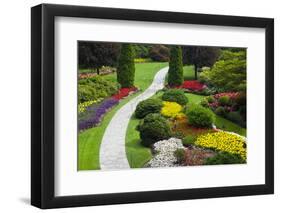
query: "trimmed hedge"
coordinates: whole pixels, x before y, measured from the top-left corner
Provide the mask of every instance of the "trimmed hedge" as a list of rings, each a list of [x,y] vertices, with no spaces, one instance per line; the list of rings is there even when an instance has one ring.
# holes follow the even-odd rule
[[[189,124],[196,127],[211,128],[213,123],[215,122],[215,116],[213,112],[209,109],[203,107],[199,105],[192,105],[186,110],[185,114],[186,113],[188,121]]]
[[[160,112],[163,105],[161,100],[157,99],[149,99],[142,101],[138,104],[136,108],[135,113],[136,118],[143,118],[147,115],[151,113],[158,113]]]
[[[122,46],[118,63],[117,72],[117,80],[119,84],[120,84],[122,88],[131,87],[135,86],[134,85],[135,70],[134,57],[134,52],[133,48],[131,44],[122,44]]]
[[[184,105],[188,103],[188,99],[185,95],[183,91],[178,89],[170,89],[166,91],[165,91],[163,95],[162,96],[162,100],[171,102],[175,102],[181,105]]]
[[[170,58],[168,74],[168,85],[171,86],[181,86],[184,80],[183,75],[183,71],[182,54],[182,50],[180,46],[172,46],[170,50]]]
[[[137,129],[140,133],[141,142],[144,146],[148,147],[152,145],[156,142],[162,140],[170,138],[172,133],[169,124],[167,120],[159,114],[157,113],[151,113],[153,114],[148,114],[140,123],[137,128]]]

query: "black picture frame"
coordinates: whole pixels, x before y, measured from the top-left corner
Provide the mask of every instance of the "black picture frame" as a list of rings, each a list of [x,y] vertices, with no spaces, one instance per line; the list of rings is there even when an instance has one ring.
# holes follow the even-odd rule
[[[31,204],[37,207],[45,209],[50,208],[70,207],[111,204],[131,203],[161,201],[206,198],[268,194],[274,193],[274,20],[269,18],[262,18],[231,16],[155,11],[123,9],[117,9],[97,7],[74,6],[46,4],[42,4],[31,8],[31,102],[31,193]],[[266,112],[265,161],[265,184],[259,185],[255,185],[189,189],[154,191],[103,194],[55,197],[54,192],[55,187],[54,154],[55,108],[54,61],[55,57],[54,50],[54,21],[57,16],[69,17],[92,18],[156,22],[226,26],[231,26],[257,28],[261,28],[265,29],[266,35],[265,61],[266,107],[265,114]]]

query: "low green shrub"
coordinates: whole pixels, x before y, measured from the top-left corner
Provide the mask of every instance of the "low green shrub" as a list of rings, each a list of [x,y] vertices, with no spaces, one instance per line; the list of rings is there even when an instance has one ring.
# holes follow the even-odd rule
[[[138,118],[143,118],[147,115],[151,113],[158,113],[160,112],[163,105],[161,100],[157,99],[152,99],[152,98],[140,102],[137,106],[135,112],[135,116]]]
[[[175,150],[174,155],[176,158],[178,163],[183,163],[185,160],[185,150],[181,148],[179,148]]]
[[[193,126],[198,127],[203,127],[203,128],[207,127],[211,128],[213,123],[215,122],[215,116],[213,112],[209,109],[203,107],[199,105],[191,105],[191,106],[187,108],[186,113],[185,111],[188,121],[188,123]]]
[[[227,152],[220,152],[214,156],[215,157],[206,158],[204,164],[207,165],[227,164],[241,164],[247,162],[238,155],[231,154]]]
[[[225,106],[230,105],[230,101],[231,101],[229,96],[223,96],[219,98],[218,101],[220,105]]]
[[[230,112],[226,115],[227,119],[228,119],[233,122],[243,127],[245,126],[245,121],[243,121],[243,119],[239,112],[237,111],[232,111],[234,112]]]
[[[188,99],[185,95],[183,91],[178,89],[170,89],[166,91],[165,91],[162,97],[162,100],[172,102],[176,102],[181,105],[183,105],[187,104],[188,100]]]
[[[239,94],[235,99],[235,103],[240,106],[245,106],[246,104],[246,93],[239,93]]]
[[[143,145],[148,147],[158,141],[170,138],[172,134],[171,131],[170,126],[167,120],[159,114],[157,113],[151,113],[153,114],[148,114],[139,124],[137,128],[137,129],[140,133],[141,142]]]
[[[180,139],[182,139],[186,136],[181,132],[177,131],[178,132],[173,132],[172,135],[172,137]]]
[[[81,103],[86,102],[91,100],[95,100],[97,97],[97,93],[95,89],[90,86],[86,85],[78,85],[78,102]]]
[[[191,145],[195,145],[194,144],[196,140],[196,136],[192,135],[186,135],[188,136],[184,137],[182,141],[183,145],[187,146]]]
[[[220,106],[219,107],[215,109],[215,113],[218,115],[225,117],[226,115],[226,111],[224,107]]]
[[[215,102],[215,98],[212,96],[208,96],[207,99],[208,103],[211,103]]]
[[[201,106],[205,107],[209,107],[208,101],[206,99],[202,99],[200,103]]]
[[[118,89],[118,84],[115,83],[107,80],[100,76],[96,76],[94,77],[82,79],[78,81],[78,99],[79,103],[85,102],[86,101],[95,100],[99,98],[103,98],[111,96],[116,93],[117,93]]]

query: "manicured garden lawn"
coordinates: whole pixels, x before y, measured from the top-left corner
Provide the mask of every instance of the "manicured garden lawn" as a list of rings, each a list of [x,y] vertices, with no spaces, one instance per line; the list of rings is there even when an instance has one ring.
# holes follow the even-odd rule
[[[195,76],[194,71],[194,66],[192,65],[188,66],[184,66],[183,68],[183,72],[184,80],[194,80],[194,74]]]
[[[97,72],[93,69],[79,69],[79,73],[94,73]]]
[[[78,170],[91,170],[100,168],[99,163],[99,150],[102,138],[105,130],[111,119],[118,110],[119,109],[130,100],[140,94],[139,92],[123,100],[109,112],[104,116],[103,120],[99,126],[89,129],[79,134],[78,139],[79,143],[78,144]],[[139,88],[143,92],[152,82],[154,76],[159,70],[167,65],[167,63],[141,63],[135,65],[136,69],[135,78],[135,86]],[[116,82],[116,72],[105,76],[102,76],[108,79]]]
[[[135,118],[133,116],[130,121],[128,127],[126,137],[126,150],[127,158],[131,168],[139,168],[143,167],[143,165],[151,159],[152,155],[150,148],[144,147],[144,146],[140,144],[140,139],[139,132],[135,130],[138,124],[139,124],[139,120]]]
[[[217,115],[216,116],[216,120],[215,124],[217,128],[229,131],[234,132],[241,135],[246,137],[246,129],[241,127],[238,125],[228,120]]]

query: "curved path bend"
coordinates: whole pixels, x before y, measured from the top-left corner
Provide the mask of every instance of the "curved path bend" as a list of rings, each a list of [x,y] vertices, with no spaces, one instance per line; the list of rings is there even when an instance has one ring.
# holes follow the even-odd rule
[[[137,105],[140,101],[144,100],[154,95],[156,92],[164,87],[165,77],[168,71],[168,67],[160,69],[156,74],[152,83],[145,91],[138,96],[131,100],[117,111],[111,120],[109,124],[106,129],[102,139],[100,150],[100,166],[101,170],[111,170],[126,169],[130,168],[126,155],[125,143],[127,127],[131,117],[133,114]]]

